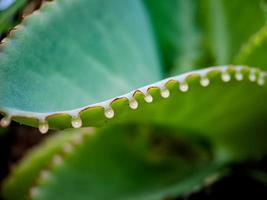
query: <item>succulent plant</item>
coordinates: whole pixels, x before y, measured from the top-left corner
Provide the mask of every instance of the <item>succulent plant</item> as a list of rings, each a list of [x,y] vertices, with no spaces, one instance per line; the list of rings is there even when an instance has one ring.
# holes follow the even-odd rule
[[[61,130],[31,151],[13,170],[3,185],[3,194],[6,199],[92,199],[96,200],[111,199],[140,199],[152,200],[177,197],[199,189],[223,176],[234,163],[250,160],[260,160],[267,152],[267,138],[266,129],[267,111],[266,60],[265,56],[267,32],[265,15],[266,3],[261,0],[243,2],[239,0],[167,0],[163,1],[147,0],[55,0],[42,3],[42,7],[23,19],[2,42],[0,54],[0,111],[2,118],[0,122],[3,127],[8,127],[12,120],[22,124],[38,128],[43,135],[50,130]]]

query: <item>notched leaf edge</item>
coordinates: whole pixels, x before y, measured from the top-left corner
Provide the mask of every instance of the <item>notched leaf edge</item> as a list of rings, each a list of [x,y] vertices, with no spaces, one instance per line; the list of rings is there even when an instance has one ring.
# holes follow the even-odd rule
[[[75,149],[83,143],[85,137],[87,137],[93,134],[94,134],[95,130],[94,128],[88,128],[90,129],[86,129],[80,134],[75,134],[70,140],[66,142],[61,145],[61,150],[58,150],[60,151],[54,153],[47,163],[38,173],[38,174],[33,182],[32,186],[30,187],[28,191],[28,195],[29,199],[33,199],[37,197],[38,197],[39,191],[42,184],[48,180],[53,172],[56,168],[64,163],[64,159],[66,159],[70,154],[74,153]]]
[[[3,117],[0,122],[1,127],[7,127],[10,123],[13,120],[23,124],[39,128],[40,132],[44,134],[48,132],[49,128],[56,129],[63,129],[72,127],[77,128],[89,126],[100,126],[104,123],[108,122],[115,118],[116,112],[126,105],[128,110],[137,110],[140,106],[140,102],[152,103],[153,101],[157,101],[157,99],[153,99],[154,90],[159,90],[160,96],[164,99],[171,97],[170,88],[174,83],[178,84],[181,93],[186,93],[190,88],[190,77],[195,76],[199,77],[201,87],[207,87],[210,83],[210,74],[216,72],[220,73],[222,82],[228,83],[233,78],[238,81],[245,80],[244,76],[248,75],[248,81],[255,82],[260,86],[266,85],[267,72],[261,70],[256,68],[244,66],[227,65],[229,66],[223,66],[211,67],[199,70],[189,72],[162,80],[156,83],[134,90],[126,94],[101,102],[72,110],[58,112],[40,113],[28,112],[10,109],[0,108],[0,113]]]

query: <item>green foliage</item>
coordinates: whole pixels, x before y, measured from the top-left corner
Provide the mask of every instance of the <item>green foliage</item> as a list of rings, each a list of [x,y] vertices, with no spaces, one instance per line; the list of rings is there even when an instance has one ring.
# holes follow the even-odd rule
[[[202,13],[204,17],[204,29],[207,37],[207,41],[211,51],[214,57],[216,65],[227,64],[231,63],[236,54],[238,53],[243,44],[245,44],[250,37],[252,35],[258,31],[265,23],[265,15],[266,5],[265,1],[261,0],[249,1],[244,2],[239,0],[203,0]]]
[[[82,0],[78,2],[73,0],[68,1],[58,0],[57,1],[45,4],[41,10],[24,20],[18,29],[6,43],[2,46],[3,50],[0,56],[0,82],[5,84],[0,84],[0,108],[21,111],[43,113],[75,109],[89,104],[93,104],[123,94],[141,86],[158,81],[161,77],[160,70],[147,20],[142,5],[139,1],[122,1],[118,0],[110,1]],[[99,6],[102,2],[106,7]],[[23,91],[16,95],[16,91]]]
[[[44,4],[41,9],[25,19],[20,25],[1,46],[0,59],[0,112],[4,117],[1,121],[1,125],[7,125],[11,119],[26,125],[37,127],[44,133],[50,128],[55,129],[77,128],[91,126],[95,129],[82,129],[65,131],[51,138],[31,152],[15,169],[4,183],[4,194],[7,199],[106,199],[159,199],[177,196],[191,192],[195,186],[201,187],[207,183],[210,176],[223,173],[232,163],[252,159],[261,159],[267,152],[266,140],[267,98],[265,47],[266,30],[265,21],[264,2],[260,0],[243,3],[239,0],[203,0],[198,2],[181,0],[151,1],[131,0],[56,0]],[[230,63],[261,66],[262,69],[240,66],[229,65]],[[180,75],[160,81],[166,74],[180,73]],[[215,64],[227,64],[226,66],[208,67]],[[209,68],[192,71],[203,66]]]
[[[197,68],[209,65],[219,65],[232,63],[242,46],[246,43],[250,36],[254,34],[265,24],[266,4],[263,0],[249,1],[245,3],[239,0],[200,0],[202,1],[170,0],[162,1],[144,0],[150,13],[163,58],[165,62],[165,67],[173,74],[184,72]],[[250,64],[244,62],[241,64]]]
[[[199,10],[198,11],[200,1],[188,0],[167,0],[163,1],[159,0],[145,0],[146,5],[149,12],[151,16],[155,31],[163,57],[165,65],[168,71],[170,70],[172,74],[176,74],[188,71],[192,69],[197,66],[197,62],[203,54],[201,47],[203,50],[202,43],[202,39],[203,35],[199,26],[198,14]]]
[[[0,8],[0,35],[6,31],[13,26],[16,22],[14,18],[16,13],[19,10],[26,4],[26,0],[16,0],[16,1],[7,7]]]
[[[38,175],[43,167],[44,167],[54,154],[62,149],[61,144],[68,141],[73,136],[67,132],[70,132],[65,130],[65,134],[59,134],[51,138],[50,138],[39,146],[38,146],[32,151],[31,155],[24,159],[19,167],[13,170],[14,176],[9,179],[5,186],[4,191],[4,195],[9,199],[25,199],[27,195],[29,189],[34,182],[34,180]],[[80,133],[81,134],[85,131],[81,130]]]
[[[240,51],[235,60],[235,63],[243,64],[244,63],[250,65],[259,66],[257,67],[267,68],[266,57],[266,53],[267,43],[266,38],[267,40],[267,27],[265,24],[259,31],[253,35],[250,39],[243,47]]]
[[[10,199],[19,199],[26,198],[28,194],[33,199],[96,199],[161,199],[167,196],[173,196],[179,194],[183,194],[192,188],[204,184],[204,180],[208,175],[212,175],[223,166],[213,161],[208,148],[197,139],[191,139],[192,143],[187,142],[188,138],[179,138],[173,135],[174,130],[167,130],[169,129],[129,126],[123,126],[119,127],[107,127],[96,132],[93,130],[68,131],[63,133],[52,141],[46,142],[46,145],[32,153],[30,160],[24,160],[19,170],[15,171],[17,179],[10,179],[5,188],[6,194]],[[27,190],[25,186],[29,186],[30,181],[34,186]],[[52,150],[54,155],[51,154]]]

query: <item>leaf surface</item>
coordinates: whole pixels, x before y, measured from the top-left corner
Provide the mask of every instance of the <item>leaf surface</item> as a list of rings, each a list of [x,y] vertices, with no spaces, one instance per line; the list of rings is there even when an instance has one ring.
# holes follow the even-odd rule
[[[1,46],[2,50],[0,54],[0,110],[6,111],[10,114],[21,111],[43,113],[75,109],[89,104],[93,104],[127,92],[135,88],[160,80],[161,76],[158,60],[146,15],[140,1],[120,0],[109,1],[105,0],[82,0],[78,1],[74,0],[67,1],[62,0],[45,3],[42,8],[26,18],[20,26],[5,43]]]
[[[25,168],[26,163],[29,163],[29,158],[23,163],[24,171],[20,170],[20,174],[16,170],[11,180],[6,183],[4,190],[5,194],[8,199],[21,199],[28,194],[31,199],[80,199],[139,199],[161,199],[164,197],[172,197],[190,192],[193,188],[204,184],[204,179],[221,171],[222,165],[211,160],[210,153],[201,142],[194,141],[188,142],[187,138],[172,136],[172,130],[157,127],[152,130],[146,127],[139,128],[135,126],[117,126],[100,129],[95,133],[78,130],[72,130],[73,137],[68,136],[71,132],[62,134],[69,138],[57,143],[58,149],[54,150],[53,156],[46,152],[51,152],[51,144],[47,143],[48,147],[43,146],[39,151],[34,153],[31,160],[31,164],[26,171]],[[41,163],[48,162],[40,168],[38,174],[33,177],[32,172],[36,174],[36,167],[32,167],[38,163],[40,154],[50,155],[50,159],[43,159]],[[31,181],[32,185],[27,184],[28,188],[26,189],[22,181],[25,179]],[[72,150],[66,152],[67,147]],[[61,145],[62,150],[58,150]]]
[[[65,130],[64,134],[59,134],[52,137],[43,142],[30,151],[20,162],[19,165],[14,168],[11,173],[12,175],[8,180],[5,185],[3,190],[8,199],[26,199],[28,195],[29,188],[33,185],[36,178],[39,174],[41,170],[45,167],[48,162],[53,156],[53,155],[62,150],[63,143],[66,143],[73,138],[72,131]],[[86,129],[80,131],[80,135],[89,130]]]

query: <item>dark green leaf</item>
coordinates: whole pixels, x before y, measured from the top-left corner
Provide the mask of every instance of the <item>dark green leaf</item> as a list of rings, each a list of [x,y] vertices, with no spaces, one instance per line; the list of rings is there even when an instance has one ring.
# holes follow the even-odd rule
[[[146,127],[138,128],[135,126],[122,126],[118,127],[108,127],[100,130],[95,133],[84,130],[73,131],[72,137],[69,136],[70,133],[64,133],[68,139],[57,143],[57,150],[53,147],[53,155],[50,155],[51,149],[51,142],[48,147],[44,147],[40,149],[27,159],[15,172],[6,184],[4,189],[5,195],[8,199],[23,199],[28,193],[32,199],[75,199],[79,200],[86,199],[98,200],[107,199],[134,199],[159,200],[165,197],[171,197],[191,192],[193,188],[209,183],[205,182],[206,178],[218,172],[221,172],[222,167],[219,163],[212,161],[209,153],[206,148],[201,143],[191,140],[191,143],[185,138],[172,135],[173,130],[158,128],[150,129]],[[58,138],[52,138],[58,140]]]
[[[199,6],[199,2],[192,0],[145,0],[146,5],[148,10],[150,14],[151,19],[159,44],[160,48],[166,68],[171,71],[172,74],[176,74],[194,69],[197,65],[196,63],[203,54],[203,49],[201,46],[202,39],[202,35],[198,18]]]

